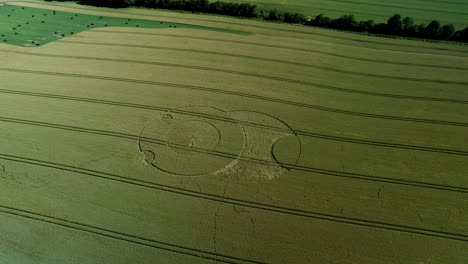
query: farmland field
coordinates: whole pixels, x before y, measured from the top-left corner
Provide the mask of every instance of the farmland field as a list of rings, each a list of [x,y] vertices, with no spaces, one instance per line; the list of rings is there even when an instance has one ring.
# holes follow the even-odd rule
[[[225,17],[131,8],[114,10],[66,3],[35,1],[8,1],[0,9],[0,28],[9,41],[0,43],[0,263],[315,263],[430,263],[465,264],[468,254],[468,46],[372,37],[323,29],[236,19]],[[46,26],[37,23],[15,35],[11,30],[12,25],[25,24],[33,14],[53,16],[53,10],[58,18],[47,17]],[[106,23],[95,22],[89,29],[77,22],[62,24],[71,14]],[[141,27],[124,24],[129,20],[141,22]],[[74,34],[55,36],[54,32],[70,32],[73,27]],[[29,44],[40,38],[40,46]]]
[[[398,0],[381,1],[377,0],[247,0],[230,0],[230,2],[236,2],[240,3],[245,2],[256,4],[261,9],[269,10],[275,8],[289,12],[297,12],[302,13],[308,16],[315,16],[321,13],[333,18],[351,14],[355,15],[357,19],[362,20],[372,19],[378,22],[386,22],[388,18],[397,13],[401,14],[403,17],[408,16],[415,18],[416,22],[428,24],[431,20],[438,20],[442,23],[447,24],[455,24],[460,30],[468,26],[468,2],[461,0],[451,1],[453,0],[412,0],[408,1]]]

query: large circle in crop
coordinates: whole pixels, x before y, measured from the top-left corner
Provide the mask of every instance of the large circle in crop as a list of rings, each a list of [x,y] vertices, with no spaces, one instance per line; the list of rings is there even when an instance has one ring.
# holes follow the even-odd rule
[[[243,127],[230,117],[228,113],[218,109],[202,106],[189,106],[162,113],[146,124],[140,135],[139,142],[140,151],[144,154],[148,164],[161,171],[176,175],[194,176],[215,173],[224,169],[237,159],[244,149],[245,141]]]

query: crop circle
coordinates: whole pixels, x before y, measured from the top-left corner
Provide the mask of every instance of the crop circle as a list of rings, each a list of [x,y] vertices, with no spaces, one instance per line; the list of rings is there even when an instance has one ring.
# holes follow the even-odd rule
[[[232,119],[227,112],[214,108],[203,106],[189,106],[171,110],[158,115],[146,124],[142,130],[138,142],[140,151],[144,156],[147,163],[158,170],[174,175],[189,176],[205,175],[215,173],[224,169],[237,160],[245,145],[243,127]]]

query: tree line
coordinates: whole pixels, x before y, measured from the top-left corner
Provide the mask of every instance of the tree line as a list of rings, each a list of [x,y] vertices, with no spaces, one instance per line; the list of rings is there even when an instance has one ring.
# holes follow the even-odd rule
[[[345,15],[339,18],[333,19],[321,14],[311,18],[299,13],[280,12],[276,9],[266,11],[258,9],[256,5],[247,3],[232,3],[219,1],[211,2],[207,0],[73,0],[81,4],[108,7],[127,7],[132,6],[163,9],[179,10],[197,12],[217,14],[247,18],[259,18],[268,21],[272,21],[335,29],[339,30],[359,32],[365,32],[373,34],[427,39],[440,40],[448,40],[468,43],[468,27],[462,30],[456,31],[455,26],[451,24],[443,25],[435,19],[428,24],[415,24],[414,19],[410,17],[403,18],[398,13],[390,17],[386,23],[377,23],[373,20],[359,21],[355,19],[354,15]],[[60,1],[74,1],[72,0],[57,0]]]

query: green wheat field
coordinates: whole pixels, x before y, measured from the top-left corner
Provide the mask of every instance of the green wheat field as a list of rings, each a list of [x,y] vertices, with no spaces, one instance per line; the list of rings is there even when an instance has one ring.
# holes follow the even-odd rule
[[[465,264],[468,257],[468,46],[375,37],[324,29],[238,19],[219,16],[153,10],[138,8],[113,9],[39,1],[4,1],[0,9],[0,263],[26,264],[41,263],[222,263],[365,264],[370,263]],[[336,14],[360,10],[377,19],[391,15],[394,7],[364,6],[350,1],[265,1],[267,5],[304,6],[314,15],[318,10],[313,3],[324,2],[320,7],[337,9]],[[428,11],[409,8],[405,13],[419,19],[432,19],[435,13],[442,21],[467,26],[462,3],[458,6],[448,1],[432,1]],[[422,1],[392,1],[381,5],[417,7]]]

